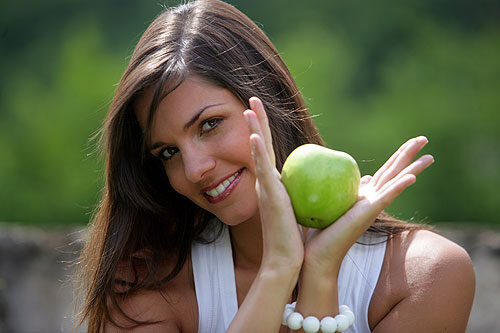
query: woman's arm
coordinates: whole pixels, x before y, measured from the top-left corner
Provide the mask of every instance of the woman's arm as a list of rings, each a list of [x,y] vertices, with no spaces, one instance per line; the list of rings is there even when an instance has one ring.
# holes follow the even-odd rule
[[[310,230],[308,236],[305,247],[305,257],[300,282],[299,296],[297,302],[296,311],[301,313],[305,317],[311,315],[321,318],[328,315],[334,317],[338,312],[338,302],[337,279],[342,261],[348,250],[354,243],[369,227],[380,213],[384,209],[409,186],[416,182],[416,176],[426,168],[433,163],[433,156],[425,155],[413,161],[420,150],[426,145],[427,141],[426,137],[418,137],[409,140],[398,149],[373,177],[365,176],[361,180],[358,200],[354,206],[332,225],[322,230]]]
[[[279,272],[275,270],[270,270],[262,269],[253,282],[249,291],[231,324],[227,332],[278,332],[280,328],[283,312],[285,305],[289,299],[298,278],[298,271]]]
[[[244,116],[248,124],[250,135],[250,141],[257,179],[256,188],[258,199],[263,241],[263,255],[259,271],[227,332],[277,332],[280,328],[284,308],[290,297],[298,279],[303,260],[304,251],[302,239],[287,192],[281,182],[279,173],[275,167],[274,154],[271,135],[266,114],[260,100],[254,97],[249,100],[251,109],[244,112]]]
[[[466,251],[458,245],[431,231],[419,230],[400,234],[391,239],[388,244],[384,267],[370,304],[369,322],[374,332],[465,332],[473,301],[475,288],[475,278],[472,263]],[[302,292],[297,305],[319,318],[338,313],[337,281],[335,276],[320,278],[313,270],[306,274],[304,270],[301,275]]]

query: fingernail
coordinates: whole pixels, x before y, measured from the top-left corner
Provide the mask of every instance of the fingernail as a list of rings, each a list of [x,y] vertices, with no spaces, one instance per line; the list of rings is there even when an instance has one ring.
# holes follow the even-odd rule
[[[372,177],[368,175],[364,176],[363,176],[360,181],[361,183],[362,184],[366,184],[370,182],[368,181],[370,181]]]
[[[249,97],[249,102],[250,108],[252,108],[256,105],[254,105],[256,102],[256,97],[254,96],[250,98]]]
[[[259,98],[254,96],[255,97],[251,97],[250,100],[249,99],[251,109],[254,109],[252,110],[259,108],[259,109],[263,107],[263,103]]]
[[[421,136],[417,137],[417,142],[421,144],[429,142],[428,141],[428,139],[424,136]]]
[[[254,111],[249,110],[245,110],[243,113],[245,120],[248,126],[251,126],[252,122],[252,117],[251,119],[252,115],[250,114]]]

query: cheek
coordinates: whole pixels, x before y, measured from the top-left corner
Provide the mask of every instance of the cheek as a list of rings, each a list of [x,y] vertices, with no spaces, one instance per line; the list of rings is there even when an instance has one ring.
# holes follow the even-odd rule
[[[170,184],[174,190],[180,194],[185,195],[186,195],[187,185],[184,180],[182,169],[178,167],[175,167],[175,165],[170,165],[167,167],[164,163],[164,169],[167,176]]]
[[[220,147],[224,147],[226,152],[231,154],[233,158],[246,163],[244,164],[248,164],[249,168],[254,169],[253,163],[253,159],[251,153],[251,149],[249,139],[250,134],[246,124],[243,119],[243,121],[235,126],[235,130],[233,130],[225,137],[224,142]]]

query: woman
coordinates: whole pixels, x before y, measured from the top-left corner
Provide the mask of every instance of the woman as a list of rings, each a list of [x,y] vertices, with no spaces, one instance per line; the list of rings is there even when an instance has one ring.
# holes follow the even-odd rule
[[[84,299],[82,314],[90,332],[196,332],[285,332],[290,329],[282,323],[285,304],[296,301],[295,312],[320,318],[339,314],[339,299],[350,307],[355,317],[351,332],[465,331],[474,291],[474,275],[470,260],[465,251],[453,243],[424,228],[395,220],[382,211],[434,160],[429,154],[412,161],[428,140],[424,137],[409,139],[375,175],[361,178],[359,198],[355,205],[333,225],[320,231],[297,228],[290,200],[278,177],[284,160],[293,149],[304,143],[323,144],[310,118],[301,96],[288,70],[268,38],[251,20],[231,6],[216,0],[201,0],[165,11],[153,22],[140,39],[118,87],[103,128],[103,144],[106,155],[106,185],[81,258]]]

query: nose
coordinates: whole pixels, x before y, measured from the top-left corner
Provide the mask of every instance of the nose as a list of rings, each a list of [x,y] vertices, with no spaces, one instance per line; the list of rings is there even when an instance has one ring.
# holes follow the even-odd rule
[[[191,148],[188,150],[184,150],[182,153],[182,157],[184,166],[184,170],[186,178],[193,183],[197,183],[202,180],[207,172],[211,170],[215,167],[215,160],[212,156],[202,149],[196,148]]]

